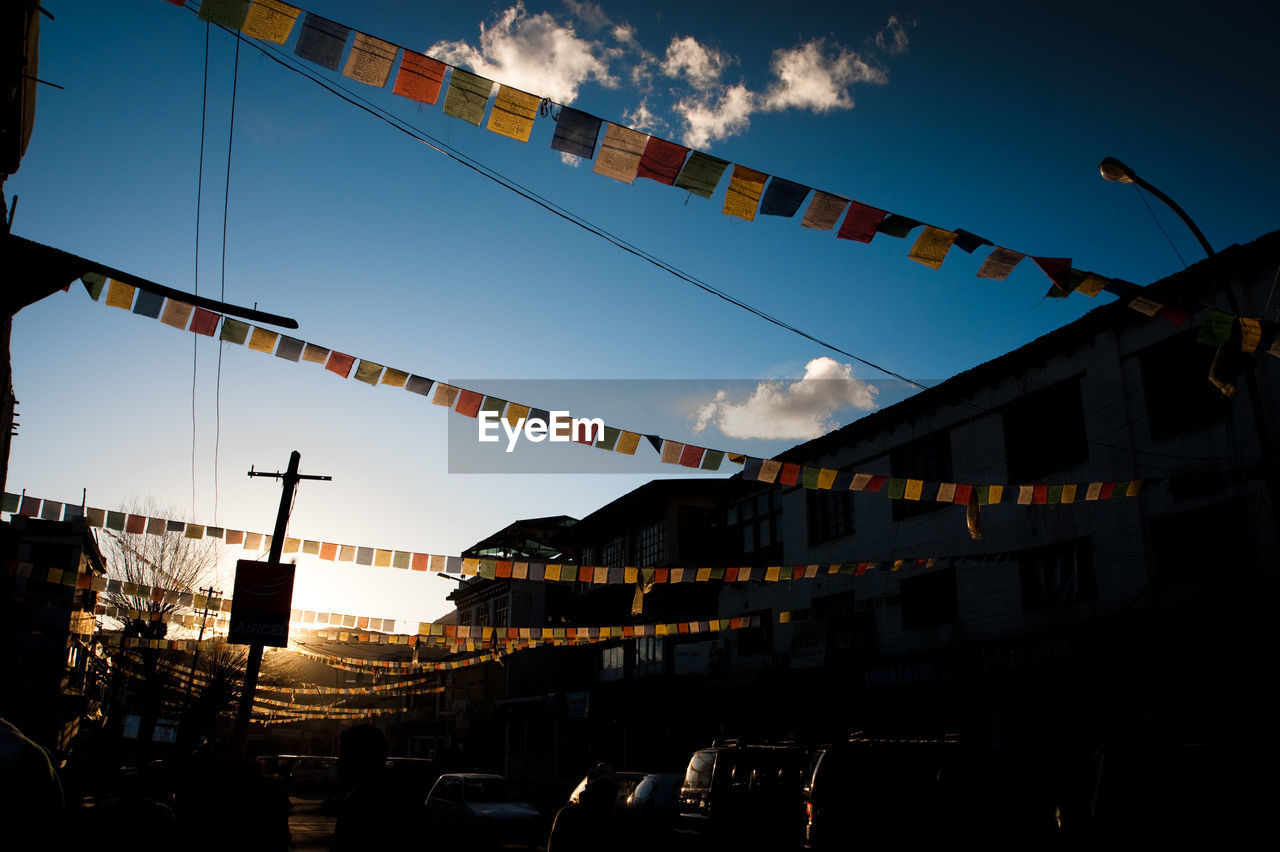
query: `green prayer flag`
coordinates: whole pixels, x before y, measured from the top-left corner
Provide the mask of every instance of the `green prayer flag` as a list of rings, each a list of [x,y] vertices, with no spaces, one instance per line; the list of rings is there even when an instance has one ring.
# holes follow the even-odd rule
[[[1052,504],[1056,504],[1061,503],[1061,498],[1063,487],[1061,484],[1049,485],[1047,492],[1047,503]]]
[[[464,120],[477,126],[481,124],[485,108],[493,87],[493,81],[458,68],[453,68],[449,86],[443,106],[443,110],[446,115]]]
[[[1205,316],[1196,339],[1197,343],[1217,346],[1226,343],[1229,338],[1235,316],[1212,309],[1206,309]]]
[[[490,396],[487,396],[482,400],[479,411],[491,411],[500,416],[506,407],[506,400]]]
[[[365,360],[360,360],[355,372],[354,378],[371,385],[376,385],[384,369],[383,365]]]
[[[126,517],[125,513],[114,511],[108,511],[105,526],[109,529],[122,532],[124,528]]]
[[[246,18],[249,6],[249,0],[202,0],[198,13],[198,19],[207,21],[237,31],[241,28]]]
[[[809,489],[817,489],[819,476],[820,472],[820,468],[805,465],[803,469],[803,474],[802,483],[804,488]]]
[[[5,492],[3,495],[3,504],[0,510],[6,512],[13,513],[18,511],[20,499],[20,495]]]
[[[904,498],[905,492],[906,478],[901,478],[891,477],[888,481],[887,496],[892,499],[900,499]]]
[[[96,272],[88,272],[80,277],[88,293],[94,301],[98,301],[105,286],[107,281],[106,277]]]
[[[601,438],[594,443],[597,448],[612,452],[617,442],[620,435],[620,430],[615,427],[605,426]]]
[[[250,328],[249,324],[226,317],[223,321],[219,339],[237,345],[243,345],[247,339]]]
[[[704,198],[709,198],[714,194],[717,185],[729,163],[725,160],[694,150],[674,182],[675,186],[689,191]]]
[[[719,450],[707,449],[704,455],[701,466],[702,469],[714,471],[718,470],[723,460],[725,453]]]

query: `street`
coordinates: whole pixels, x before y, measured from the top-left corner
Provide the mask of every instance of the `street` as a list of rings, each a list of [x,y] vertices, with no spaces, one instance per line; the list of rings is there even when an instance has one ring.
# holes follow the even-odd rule
[[[332,841],[335,819],[320,812],[323,799],[290,796],[291,808],[289,822],[291,841],[291,848],[300,852],[328,852]]]

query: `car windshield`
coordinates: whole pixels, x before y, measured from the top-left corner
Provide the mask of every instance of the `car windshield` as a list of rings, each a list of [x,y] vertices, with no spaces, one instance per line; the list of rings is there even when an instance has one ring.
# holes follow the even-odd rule
[[[471,803],[503,803],[520,800],[514,787],[506,778],[470,778],[465,780],[464,789],[464,801]]]

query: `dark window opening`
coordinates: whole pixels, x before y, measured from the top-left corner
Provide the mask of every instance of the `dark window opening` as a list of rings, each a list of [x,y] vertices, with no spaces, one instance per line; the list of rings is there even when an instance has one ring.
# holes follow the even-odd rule
[[[1099,598],[1092,556],[1092,538],[1085,537],[1025,551],[1020,556],[1020,569],[1023,607],[1024,611],[1033,611],[1082,602],[1095,601]]]
[[[890,455],[891,475],[897,478],[916,479],[932,482],[953,482],[950,431],[941,431],[893,450]],[[939,509],[946,505],[932,500],[916,500],[896,499],[891,501],[894,520],[901,520]]]
[[[846,491],[806,491],[807,499],[808,540],[811,545],[851,535],[855,532],[853,493]]]
[[[1193,334],[1182,334],[1145,348],[1138,354],[1150,437],[1153,442],[1175,436],[1225,420],[1230,408],[1230,401],[1208,382],[1208,372],[1215,353],[1214,347],[1195,343]]]
[[[1003,420],[1008,476],[1011,483],[1025,484],[1085,462],[1089,459],[1080,388],[1080,378],[1073,378],[1028,395],[1008,405],[1003,411]]]

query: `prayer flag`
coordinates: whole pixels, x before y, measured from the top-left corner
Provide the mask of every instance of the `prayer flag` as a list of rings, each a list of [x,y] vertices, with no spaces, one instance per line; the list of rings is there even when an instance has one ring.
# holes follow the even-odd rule
[[[622,431],[617,444],[617,452],[625,454],[634,455],[640,438],[640,434],[624,430]]]
[[[1107,279],[1095,273],[1087,273],[1085,278],[1076,288],[1077,291],[1090,297],[1096,297],[1099,292],[1106,286]]]
[[[160,314],[161,309],[165,300],[164,297],[144,290],[139,292],[133,308],[133,313],[151,318],[157,318]]]
[[[891,477],[888,481],[888,489],[885,495],[892,499],[902,499],[904,495],[906,486],[906,479],[897,477]]]
[[[941,482],[935,498],[937,502],[951,503],[955,501],[956,483]]]
[[[1262,335],[1261,322],[1257,318],[1240,317],[1239,321],[1241,329],[1241,347],[1242,351],[1251,353],[1257,351]]]
[[[528,406],[516,403],[509,403],[506,409],[506,414],[505,418],[508,424],[514,428],[518,428],[523,420],[527,419],[530,411]]]
[[[146,530],[147,517],[145,516],[130,514],[126,520],[125,527],[125,532],[132,534],[144,534]]]
[[[942,230],[931,225],[927,225],[909,253],[909,258],[934,269],[938,269],[957,236],[954,232]]]
[[[391,368],[387,368],[382,375],[381,384],[388,385],[394,387],[404,387],[410,375],[406,372]]]
[[[134,286],[111,278],[108,290],[106,304],[110,306],[129,310],[132,306],[135,290]]]
[[[703,198],[711,198],[722,175],[729,164],[728,161],[694,150],[674,182],[674,186],[685,189]]]
[[[864,490],[869,484],[872,478],[872,474],[858,473],[853,475],[849,488],[857,491]]]
[[[376,386],[384,368],[383,365],[361,359],[357,365],[354,378],[359,381]]]
[[[505,85],[500,85],[488,123],[488,129],[499,134],[524,142],[529,140],[542,98]]]
[[[304,341],[284,335],[281,335],[275,354],[279,357],[294,362],[298,362],[303,351],[305,345]]]
[[[432,379],[426,378],[413,374],[407,380],[405,386],[405,390],[425,396],[429,393],[434,383]]]
[[[666,185],[673,185],[682,167],[690,149],[656,136],[650,136],[638,167],[637,177],[652,179]]]
[[[775,482],[782,467],[781,463],[775,460],[763,460],[761,464],[760,471],[758,477],[759,481],[771,483]]]
[[[918,501],[921,499],[923,487],[923,481],[918,479],[907,479],[904,491],[904,497],[908,500]]]
[[[483,399],[483,395],[471,390],[461,389],[458,397],[456,406],[454,410],[458,413],[470,417],[476,417]]]
[[[679,460],[680,465],[688,467],[698,467],[701,462],[704,448],[686,444],[682,449]]]
[[[1196,343],[1218,346],[1226,343],[1229,338],[1234,321],[1233,315],[1225,313],[1210,308],[1205,310],[1205,314],[1196,339]]]
[[[601,119],[584,112],[568,107],[562,107],[556,119],[556,128],[551,144],[553,150],[589,159],[594,155]]]
[[[979,247],[983,245],[994,245],[991,241],[967,231],[963,229],[958,228],[954,230],[956,235],[954,245],[963,251],[970,254]]]
[[[327,362],[330,352],[329,350],[311,343],[307,343],[304,348],[302,355],[302,360],[308,362],[317,363],[323,365]]]
[[[492,396],[485,396],[482,400],[479,411],[491,411],[500,417],[506,405],[506,401]]]
[[[248,348],[270,354],[273,350],[278,337],[278,333],[254,326],[249,341]]]
[[[613,451],[622,432],[616,427],[605,426],[601,437],[596,441],[595,446],[600,449],[608,451]]]
[[[342,73],[352,79],[380,88],[385,86],[399,49],[398,46],[358,31],[354,38],[352,48]]]
[[[744,480],[753,481],[759,480],[762,468],[763,460],[758,458],[746,456],[743,460],[744,469],[742,475]]]
[[[234,31],[240,29],[245,20],[249,5],[249,0],[202,0],[198,13],[198,19],[222,26]]]
[[[1046,275],[1062,292],[1066,293],[1070,291],[1069,281],[1071,270],[1071,258],[1063,258],[1033,257],[1032,259]]]
[[[217,328],[218,322],[222,319],[221,315],[197,306],[194,311],[189,330],[194,333],[212,337]]]
[[[194,307],[188,304],[170,299],[166,304],[160,322],[185,331]]]
[[[813,466],[805,465],[802,469],[800,481],[803,487],[810,490],[817,489],[820,475],[821,469]]]
[[[491,80],[455,67],[452,72],[443,107],[444,114],[469,122],[477,127],[481,124],[485,107],[494,84]]]
[[[242,28],[245,34],[257,39],[281,45],[285,44],[293,28],[300,13],[299,9],[278,0],[253,0]]]
[[[246,323],[227,317],[223,320],[221,332],[219,336],[220,340],[238,345],[244,344],[250,330],[250,325]]]
[[[1021,253],[1004,248],[996,247],[988,256],[977,272],[977,277],[1002,281],[1006,280],[1016,266],[1025,256]]]
[[[304,18],[301,31],[295,49],[295,54],[304,59],[332,70],[337,71],[350,28],[308,12]]]
[[[437,102],[447,68],[445,64],[422,54],[405,50],[402,55],[400,68],[393,89],[393,93],[420,102],[433,105]]]
[[[1144,296],[1137,296],[1130,301],[1128,306],[1132,309],[1137,311],[1149,317],[1153,317],[1163,309],[1163,304],[1147,298]],[[1056,284],[1053,289],[1057,289]]]
[[[759,212],[763,215],[790,217],[794,216],[809,191],[809,187],[784,179],[774,176],[762,198]]]
[[[847,214],[837,234],[838,238],[851,240],[864,243],[871,242],[881,222],[886,216],[888,212],[861,203],[856,201],[852,201]]]
[[[769,175],[735,164],[726,194],[723,211],[727,215],[732,215],[750,221],[754,220],[759,201]]]
[[[914,219],[896,214],[887,214],[877,227],[877,231],[896,238],[905,238],[911,230],[924,223]]]
[[[819,230],[832,230],[849,204],[848,199],[821,191],[815,191],[813,197],[801,223],[803,227]]]
[[[355,360],[354,356],[346,355],[335,350],[330,352],[328,359],[325,364],[325,369],[335,373],[344,379],[348,377]]]
[[[723,460],[725,453],[719,450],[707,449],[704,454],[703,459],[700,465],[701,469],[714,471],[718,470]]]
[[[593,168],[594,172],[629,184],[634,181],[647,141],[647,135],[629,128],[609,123]]]
[[[663,463],[674,464],[678,463],[680,459],[682,450],[684,445],[680,443],[668,440],[664,440],[662,445],[661,454],[661,460]]]
[[[98,300],[107,281],[105,277],[98,273],[94,272],[88,272],[81,276],[81,280],[85,287],[87,292],[94,301]]]
[[[148,518],[147,521],[146,533],[150,535],[159,536],[164,535],[168,530],[167,520],[160,518]]]

